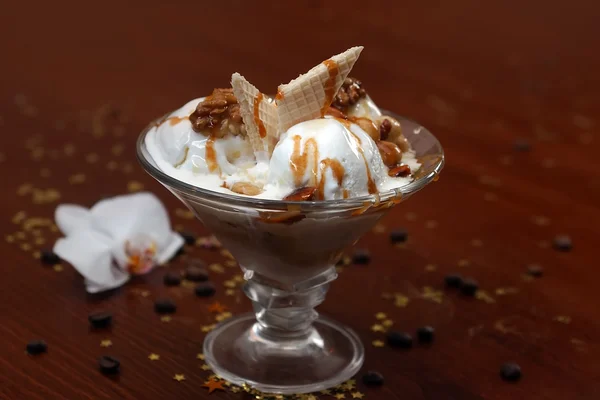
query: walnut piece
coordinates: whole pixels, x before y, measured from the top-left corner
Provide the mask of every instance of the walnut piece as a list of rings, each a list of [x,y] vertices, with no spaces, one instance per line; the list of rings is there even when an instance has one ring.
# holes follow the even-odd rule
[[[262,191],[260,188],[250,183],[246,182],[235,182],[230,189],[230,190],[236,193],[251,196],[255,196],[261,193]]]
[[[331,105],[333,107],[341,111],[346,111],[348,107],[357,103],[361,98],[366,96],[366,90],[362,86],[362,82],[354,78],[347,77],[344,81],[341,87],[338,92],[335,96]]]
[[[378,141],[377,144],[380,154],[385,165],[389,168],[391,168],[399,164],[402,158],[402,152],[399,147],[395,144],[391,142],[387,141]]]
[[[382,140],[386,140],[395,144],[399,147],[402,152],[406,152],[411,148],[407,140],[403,134],[400,123],[393,117],[384,115],[376,120],[375,123],[378,124]]]
[[[407,165],[399,165],[397,166],[392,168],[388,171],[388,175],[391,177],[406,177],[410,175],[411,174],[411,170],[409,166]]]
[[[244,135],[246,132],[242,120],[239,103],[233,93],[233,89],[229,89],[215,88],[211,95],[197,105],[196,109],[189,117],[192,127],[196,132],[204,134],[208,132],[219,138],[224,136],[229,133],[236,135]]]
[[[310,186],[306,187],[299,188],[294,191],[283,198],[283,201],[311,201],[315,200],[315,196],[317,188],[315,187]]]

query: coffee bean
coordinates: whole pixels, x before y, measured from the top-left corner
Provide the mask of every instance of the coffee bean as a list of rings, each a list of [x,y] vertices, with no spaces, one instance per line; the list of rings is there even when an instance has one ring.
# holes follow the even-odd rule
[[[567,235],[559,235],[554,238],[553,245],[554,249],[560,251],[565,252],[569,252],[572,248],[572,243],[571,238]]]
[[[474,296],[477,291],[479,288],[478,282],[473,279],[468,278],[463,281],[463,282],[460,288],[461,293],[467,296]]]
[[[433,327],[429,326],[424,326],[417,329],[417,335],[419,342],[424,343],[429,343],[433,342],[434,338],[434,335],[435,331]]]
[[[527,272],[530,276],[537,277],[541,277],[543,274],[543,269],[540,265],[536,264],[532,264],[527,267]]]
[[[523,138],[519,138],[514,141],[513,146],[514,150],[520,152],[526,152],[531,150],[531,144],[527,139]]]
[[[362,379],[364,384],[368,386],[379,386],[383,385],[384,381],[384,378],[382,374],[376,371],[368,371],[363,375]]]
[[[500,375],[504,380],[513,382],[517,381],[521,378],[522,374],[521,368],[517,363],[507,362],[509,363],[504,363],[501,367],[500,371]]]
[[[216,291],[215,287],[212,283],[208,282],[198,284],[195,289],[195,294],[199,297],[209,297],[214,295]]]
[[[413,340],[410,334],[403,332],[391,331],[386,335],[387,342],[390,346],[399,348],[408,349],[413,346]]]
[[[196,237],[193,233],[187,232],[180,232],[180,234],[183,238],[186,245],[194,245],[196,241]]]
[[[27,353],[32,355],[36,355],[47,352],[47,344],[42,340],[35,340],[30,342],[26,345],[26,349]]]
[[[108,312],[97,312],[89,315],[88,319],[92,327],[98,329],[107,327],[111,325],[112,321],[112,314]]]
[[[461,287],[463,283],[463,279],[460,275],[456,274],[451,274],[453,275],[447,275],[445,278],[445,283],[447,287],[454,288],[459,288]]]
[[[60,258],[57,254],[50,250],[43,250],[41,253],[40,258],[41,262],[48,265],[55,265],[61,262]]]
[[[181,284],[181,274],[176,272],[167,272],[163,277],[163,283],[167,286],[177,286]]]
[[[203,268],[198,265],[203,265],[203,263],[197,263],[194,265],[188,266],[185,271],[184,275],[186,279],[195,282],[203,282],[208,280],[209,278],[208,272]]]
[[[168,314],[175,313],[176,311],[176,305],[172,300],[168,299],[159,299],[155,301],[154,308],[155,312],[159,314]]]
[[[119,360],[111,356],[101,356],[99,359],[99,367],[101,372],[105,374],[115,374],[119,372],[120,364]]]
[[[408,237],[408,233],[405,229],[401,228],[397,229],[396,229],[391,232],[390,233],[390,239],[392,243],[402,243],[407,241]]]
[[[361,265],[365,265],[369,263],[371,259],[370,252],[366,249],[355,249],[352,255],[352,263],[354,264]]]

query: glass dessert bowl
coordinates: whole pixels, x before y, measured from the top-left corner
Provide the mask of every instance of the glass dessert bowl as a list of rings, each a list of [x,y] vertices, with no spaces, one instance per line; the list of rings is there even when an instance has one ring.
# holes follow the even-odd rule
[[[146,171],[180,199],[232,254],[241,266],[246,282],[243,290],[252,302],[255,313],[236,316],[223,322],[207,335],[203,345],[206,361],[217,375],[237,385],[245,384],[264,392],[287,394],[312,392],[332,387],[352,377],[363,364],[364,349],[357,335],[349,328],[318,314],[314,308],[324,300],[330,283],[337,277],[335,265],[345,248],[355,242],[365,233],[393,206],[405,200],[436,179],[444,164],[443,150],[437,139],[426,129],[417,123],[389,112],[384,113],[400,121],[403,133],[421,165],[412,175],[413,180],[406,185],[378,193],[344,199],[317,201],[287,201],[254,198],[219,192],[188,184],[163,172],[149,153],[146,144],[146,136],[155,123],[150,125],[140,136],[137,143],[137,156]]]

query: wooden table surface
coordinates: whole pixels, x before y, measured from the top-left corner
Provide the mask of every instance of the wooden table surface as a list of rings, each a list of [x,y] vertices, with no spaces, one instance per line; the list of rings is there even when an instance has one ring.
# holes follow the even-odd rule
[[[598,4],[594,2],[522,2],[458,0],[446,2],[428,0],[411,5],[376,5],[369,2],[274,2],[266,8],[249,1],[195,2],[82,2],[67,0],[60,2],[12,2],[0,11],[0,161],[3,195],[0,199],[0,282],[0,399],[244,399],[251,395],[217,391],[211,394],[202,386],[211,372],[201,369],[202,327],[215,322],[206,306],[217,299],[235,314],[251,308],[238,287],[226,292],[238,269],[213,267],[211,278],[219,290],[214,299],[197,299],[190,287],[166,288],[162,283],[165,267],[104,296],[86,295],[81,277],[67,263],[58,268],[44,266],[35,257],[60,237],[51,224],[55,207],[62,202],[91,205],[103,197],[143,189],[156,193],[168,206],[174,227],[202,235],[208,234],[169,193],[142,171],[135,159],[134,143],[139,132],[152,118],[228,83],[231,73],[238,70],[264,91],[296,76],[322,60],[356,43],[366,47],[354,71],[379,105],[418,120],[436,134],[446,149],[447,163],[441,179],[393,211],[357,245],[373,253],[369,266],[346,266],[319,310],[357,330],[366,347],[366,359],[355,388],[341,391],[337,398],[394,399],[600,399],[600,318],[598,288],[600,273],[595,256],[600,235],[599,89]],[[436,342],[404,351],[372,345],[386,336],[370,329],[382,311],[395,329],[414,333],[419,325],[435,326]],[[475,278],[481,286],[478,298],[469,298],[444,288],[444,276],[453,272]],[[222,253],[189,246],[168,268],[180,271],[194,258],[225,265]],[[89,312],[106,309],[114,314],[114,325],[109,331],[91,332],[87,320]],[[167,295],[177,301],[178,311],[168,323],[153,312],[153,299]],[[96,359],[105,353],[121,359],[121,375],[111,379],[99,373]],[[516,384],[500,380],[499,367],[509,360],[521,365],[524,377]],[[359,379],[365,370],[380,370],[387,382],[379,389],[366,388]],[[27,341],[43,338],[49,345],[47,354],[29,357],[24,351]],[[404,247],[391,246],[389,230],[406,227],[410,239]],[[571,252],[557,252],[551,245],[558,234],[569,235],[574,244]],[[532,279],[524,275],[529,263],[543,266],[544,277]],[[515,140],[530,142],[531,151],[515,151]],[[102,339],[113,342],[110,348],[100,347]],[[185,381],[174,381],[174,374],[185,374]],[[160,360],[150,361],[150,353],[160,354]],[[318,392],[314,398],[335,399]]]

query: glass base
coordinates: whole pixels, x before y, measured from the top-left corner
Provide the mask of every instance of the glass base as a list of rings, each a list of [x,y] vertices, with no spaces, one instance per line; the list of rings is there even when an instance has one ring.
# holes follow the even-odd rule
[[[273,338],[269,329],[258,323],[254,314],[249,313],[229,319],[208,334],[204,342],[204,350],[205,360],[217,375],[237,385],[245,384],[262,392],[286,394],[307,393],[331,388],[351,378],[361,368],[364,358],[364,349],[357,335],[351,329],[319,315],[310,328],[300,336],[296,335],[288,337],[282,342],[280,332]]]

